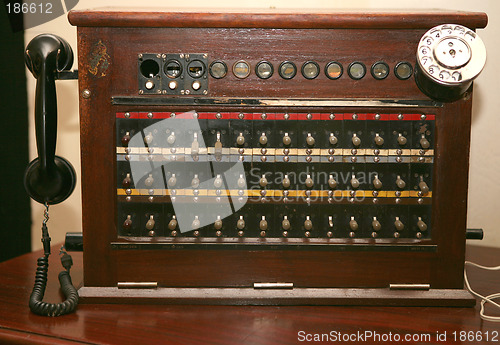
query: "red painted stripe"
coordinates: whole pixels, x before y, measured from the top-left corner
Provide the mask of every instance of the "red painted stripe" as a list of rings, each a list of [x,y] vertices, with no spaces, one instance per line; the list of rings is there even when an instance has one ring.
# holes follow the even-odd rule
[[[136,112],[129,112],[130,116],[129,118],[133,119],[137,119],[138,117],[138,113]],[[116,113],[116,117],[119,118],[125,119],[126,118],[125,116],[125,112],[119,112],[121,113]]]
[[[117,112],[115,117],[121,119],[149,119],[148,114],[150,112],[128,112],[130,116],[127,118],[125,116],[125,112]],[[300,120],[307,121],[307,117],[308,113],[288,113],[289,117],[289,120]],[[389,120],[394,121],[401,121],[398,119],[399,113],[394,114],[379,114],[381,122]],[[198,119],[217,119],[216,114],[218,112],[198,112]],[[334,120],[352,120],[352,118],[355,113],[334,113],[335,117]],[[222,119],[240,119],[240,112],[221,112]],[[262,113],[243,113],[244,115],[243,120],[262,120]],[[266,113],[266,120],[284,120],[285,113]],[[310,113],[312,116],[312,120],[330,120],[330,113]],[[409,114],[403,113],[403,121],[421,121],[421,114]],[[153,112],[153,119],[162,119],[171,118],[172,112]],[[358,116],[358,120],[375,120],[376,113],[370,113],[366,114],[362,113],[356,113]],[[175,118],[182,119],[193,119],[193,112],[187,112],[185,113],[174,113],[176,114]],[[426,121],[435,121],[436,114],[426,114]]]

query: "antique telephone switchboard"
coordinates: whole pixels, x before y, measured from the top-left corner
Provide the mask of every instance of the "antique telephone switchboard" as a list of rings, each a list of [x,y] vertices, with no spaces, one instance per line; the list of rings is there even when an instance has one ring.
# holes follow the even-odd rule
[[[265,11],[257,12],[136,12],[117,9],[69,12],[69,21],[78,27],[78,63],[81,122],[82,190],[84,253],[84,286],[78,291],[83,300],[106,302],[130,301],[170,303],[474,305],[474,300],[463,288],[472,81],[482,70],[486,57],[485,48],[475,30],[487,26],[485,13],[447,12],[330,13]]]

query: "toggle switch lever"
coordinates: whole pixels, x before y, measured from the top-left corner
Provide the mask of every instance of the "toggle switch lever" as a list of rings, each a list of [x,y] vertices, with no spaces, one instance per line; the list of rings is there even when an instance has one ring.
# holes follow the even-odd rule
[[[216,135],[216,141],[214,147],[214,151],[215,157],[217,161],[221,161],[222,157],[222,149],[221,136],[220,132],[217,132]]]
[[[400,189],[404,189],[406,185],[405,181],[401,178],[402,177],[398,175],[396,181],[396,186]]]
[[[358,230],[359,226],[354,216],[351,216],[350,223],[349,221],[349,226],[352,231],[354,231]]]
[[[361,139],[357,136],[358,135],[354,133],[352,137],[352,143],[355,147],[359,147],[361,143]]]
[[[381,189],[383,185],[381,180],[380,180],[378,175],[379,174],[375,175],[375,177],[373,181],[373,185],[375,189],[379,190]]]
[[[430,189],[429,188],[427,184],[423,179],[423,176],[420,176],[420,178],[419,187],[422,193],[424,194],[428,193]]]
[[[395,220],[394,225],[397,231],[399,232],[403,230],[404,230],[405,227],[403,223],[400,219],[399,217],[395,217]]]
[[[407,138],[400,133],[398,135],[397,141],[400,146],[402,146],[406,145],[407,141]]]
[[[173,230],[172,231],[176,229],[178,224],[177,220],[175,215],[173,215],[171,220],[169,221],[168,226],[169,230]]]
[[[328,184],[331,189],[335,189],[336,188],[338,184],[336,180],[333,177],[333,175],[329,175]]]
[[[354,173],[352,174],[352,178],[350,182],[353,189],[355,189],[359,188],[360,184],[359,180],[356,177]]]
[[[374,141],[377,146],[382,146],[384,143],[384,139],[378,134],[380,133],[376,133],[374,140]]]
[[[199,153],[199,149],[198,134],[199,133],[195,132],[193,134],[193,141],[191,145],[191,154],[193,157],[198,155]]]

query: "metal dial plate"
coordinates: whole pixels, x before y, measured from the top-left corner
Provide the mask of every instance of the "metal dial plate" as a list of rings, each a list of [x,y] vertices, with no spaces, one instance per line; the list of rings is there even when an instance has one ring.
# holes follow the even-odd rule
[[[468,82],[472,80],[478,76],[484,67],[486,60],[486,52],[485,47],[480,37],[472,30],[460,25],[452,24],[444,24],[431,29],[424,34],[419,43],[419,47],[417,53],[417,62],[426,75],[438,83],[448,85],[455,85]]]

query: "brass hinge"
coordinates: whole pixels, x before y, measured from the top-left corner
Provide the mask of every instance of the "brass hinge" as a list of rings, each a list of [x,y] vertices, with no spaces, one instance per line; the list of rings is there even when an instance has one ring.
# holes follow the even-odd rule
[[[157,282],[118,282],[116,286],[120,289],[155,289],[159,286]]]
[[[254,289],[293,289],[294,285],[293,283],[277,282],[257,282],[253,284]]]
[[[430,288],[430,284],[390,284],[390,290],[429,290]]]

